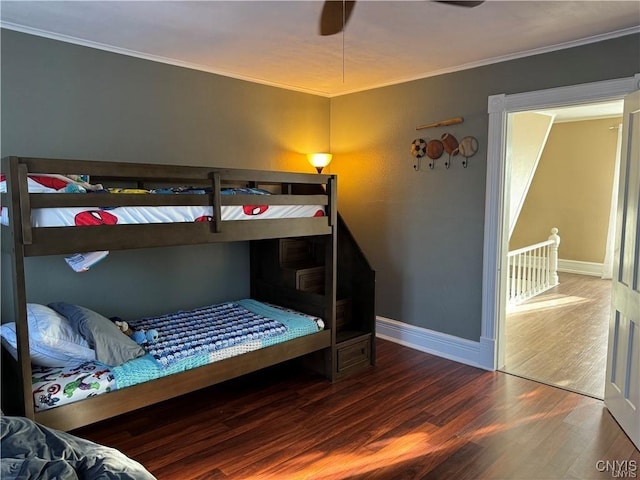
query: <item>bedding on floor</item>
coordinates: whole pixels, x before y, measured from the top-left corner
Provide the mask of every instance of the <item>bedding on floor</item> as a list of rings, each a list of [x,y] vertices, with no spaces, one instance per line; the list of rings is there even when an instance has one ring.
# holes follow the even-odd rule
[[[24,417],[1,416],[0,420],[1,424],[0,439],[0,477],[6,479],[75,480],[89,479],[136,480],[155,480],[154,476],[138,462],[128,457],[116,449],[95,443],[68,433],[48,428]]]
[[[51,304],[55,313],[65,317],[82,332],[96,355],[96,360],[79,359],[66,364],[32,365],[32,380],[35,411],[41,411],[194,368],[320,331],[325,327],[321,319],[289,309],[249,299],[244,299],[174,313],[128,321],[129,326],[135,331],[156,330],[158,339],[142,345],[142,354],[135,352],[124,342],[131,340],[118,330],[110,319],[83,307],[60,302]],[[2,342],[15,357],[15,345],[11,347],[3,334]],[[115,351],[119,357],[124,362],[113,361]]]

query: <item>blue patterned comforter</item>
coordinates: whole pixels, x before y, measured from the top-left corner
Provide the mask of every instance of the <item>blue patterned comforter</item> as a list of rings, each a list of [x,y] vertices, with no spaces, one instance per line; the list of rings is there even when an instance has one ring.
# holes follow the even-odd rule
[[[245,299],[172,314],[146,318],[129,322],[132,329],[158,329],[159,341],[146,347],[148,354],[112,368],[117,388],[122,388],[201,366],[226,358],[317,332],[320,328],[314,317],[296,313],[249,299]]]
[[[278,321],[253,312],[239,303],[229,302],[206,307],[137,320],[129,323],[134,330],[143,329],[156,329],[160,335],[158,341],[147,345],[146,349],[164,368],[169,367],[186,358],[201,355],[253,341],[258,341],[287,333],[287,326]]]

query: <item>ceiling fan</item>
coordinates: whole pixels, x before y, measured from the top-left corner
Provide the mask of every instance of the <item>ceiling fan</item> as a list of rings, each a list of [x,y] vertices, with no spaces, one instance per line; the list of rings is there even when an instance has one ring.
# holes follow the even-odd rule
[[[354,9],[356,0],[325,0],[320,19],[320,35],[326,36],[335,34],[343,31]],[[483,1],[464,1],[442,0],[431,0],[441,3],[464,7],[475,7],[485,2]]]

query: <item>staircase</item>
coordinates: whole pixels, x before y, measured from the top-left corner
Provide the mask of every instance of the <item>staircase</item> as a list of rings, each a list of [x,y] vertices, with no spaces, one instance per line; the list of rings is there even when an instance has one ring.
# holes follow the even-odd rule
[[[326,327],[332,330],[332,341],[329,351],[323,352],[310,362],[311,366],[325,375],[333,381],[353,374],[373,365],[375,361],[375,274],[341,216],[338,213],[335,246],[337,255],[333,255],[333,235],[258,240],[251,242],[251,296],[258,300],[270,302],[323,318]],[[336,276],[333,282],[333,269]]]

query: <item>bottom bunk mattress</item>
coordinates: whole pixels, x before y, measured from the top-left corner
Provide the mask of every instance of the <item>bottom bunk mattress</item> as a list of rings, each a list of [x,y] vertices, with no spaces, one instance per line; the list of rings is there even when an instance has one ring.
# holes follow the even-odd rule
[[[127,322],[134,331],[157,331],[157,339],[144,344],[145,354],[116,366],[109,366],[96,361],[88,361],[62,367],[33,366],[32,379],[35,412],[41,411],[194,368],[306,335],[318,332],[324,328],[322,319],[295,311],[249,299],[233,302],[228,302],[201,308]]]

